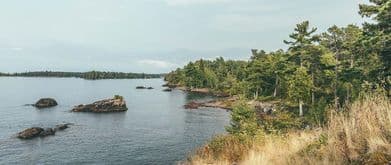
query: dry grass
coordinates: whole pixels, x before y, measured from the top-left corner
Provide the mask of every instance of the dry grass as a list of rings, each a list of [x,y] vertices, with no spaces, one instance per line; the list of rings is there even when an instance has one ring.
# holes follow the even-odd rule
[[[250,145],[244,145],[239,141],[233,140],[234,138],[228,140],[220,136],[221,146],[214,147],[223,147],[211,153],[209,144],[205,148],[198,151],[196,155],[191,158],[188,163],[197,165],[202,164],[243,164],[247,165],[278,164],[388,164],[391,160],[391,101],[384,97],[369,97],[356,102],[351,106],[346,108],[344,112],[340,113],[331,110],[330,120],[327,127],[322,129],[307,131],[291,132],[284,135],[265,135],[261,139],[255,140],[250,143],[245,143]]]

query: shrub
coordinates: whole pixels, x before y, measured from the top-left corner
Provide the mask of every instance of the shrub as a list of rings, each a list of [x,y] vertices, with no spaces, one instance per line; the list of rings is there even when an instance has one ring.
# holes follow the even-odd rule
[[[231,113],[231,119],[230,126],[226,127],[227,132],[228,132],[233,135],[244,139],[248,136],[253,138],[256,134],[260,134],[257,132],[261,131],[260,127],[258,125],[256,115],[254,109],[250,108],[248,104],[247,104],[243,101],[239,101],[237,105],[235,105]]]
[[[115,94],[114,99],[118,99],[123,100],[123,96],[117,95],[116,96]]]

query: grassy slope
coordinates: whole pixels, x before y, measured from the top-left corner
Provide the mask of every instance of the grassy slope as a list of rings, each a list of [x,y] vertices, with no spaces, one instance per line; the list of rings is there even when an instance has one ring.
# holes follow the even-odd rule
[[[345,108],[345,113],[334,113],[330,115],[330,120],[327,127],[313,130],[289,132],[283,135],[277,135],[267,134],[249,143],[243,143],[234,138],[230,138],[230,135],[223,137],[218,137],[209,144],[197,151],[195,155],[190,158],[188,164],[230,164],[234,163],[241,164],[257,165],[268,164],[388,164],[391,160],[391,103],[387,98],[381,97],[369,97],[355,103],[349,107]]]

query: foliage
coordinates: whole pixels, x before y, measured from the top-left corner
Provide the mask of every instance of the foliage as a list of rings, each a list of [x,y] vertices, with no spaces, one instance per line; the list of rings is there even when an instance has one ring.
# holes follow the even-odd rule
[[[301,120],[297,118],[289,112],[283,111],[280,111],[276,112],[271,115],[264,114],[260,114],[258,118],[261,126],[267,134],[268,133],[274,133],[278,134],[287,132],[287,131],[295,129],[300,128],[302,124]]]
[[[288,40],[283,41],[290,47],[285,51],[281,50],[270,52],[251,48],[251,56],[248,61],[226,61],[221,57],[213,61],[201,60],[188,64],[197,71],[183,74],[188,66],[170,73],[166,76],[186,85],[194,81],[194,87],[208,88],[233,95],[245,96],[246,99],[267,101],[272,102],[277,100],[283,104],[278,111],[267,114],[255,114],[254,110],[243,102],[234,108],[231,115],[231,125],[227,129],[233,139],[243,139],[252,144],[256,144],[254,137],[261,135],[263,143],[251,151],[243,164],[316,164],[320,162],[327,164],[388,164],[391,160],[391,118],[390,108],[391,86],[391,0],[369,0],[369,4],[359,4],[359,15],[373,20],[360,27],[353,25],[348,25],[344,27],[332,26],[325,32],[318,33],[316,27],[311,27],[309,21],[304,21],[296,25]],[[212,163],[225,164],[233,164],[233,154],[229,154],[227,147],[238,149],[247,150],[247,148],[236,147],[245,144],[233,142],[228,145],[219,140],[212,144],[220,154],[212,159]],[[283,134],[276,137],[276,133],[288,132],[293,128],[312,128],[307,126],[318,126],[323,127],[316,131]],[[366,98],[368,93],[386,93],[381,97],[374,97]],[[244,151],[236,151],[241,153],[235,158],[242,158]],[[292,108],[299,108],[299,116]],[[230,159],[225,159],[225,154],[228,154]]]
[[[242,139],[244,139],[247,137],[253,137],[263,130],[259,129],[258,125],[255,111],[251,108],[244,102],[240,102],[236,105],[235,105],[231,113],[231,119],[230,126],[226,128],[227,132]]]
[[[123,96],[117,95],[115,95],[114,98],[115,99],[123,100]]]
[[[152,78],[159,78],[163,76],[162,74],[154,74],[134,73],[113,72],[101,72],[97,71],[83,72],[59,72],[44,71],[40,72],[26,72],[22,73],[2,74],[0,72],[0,76],[5,76],[26,77],[73,77],[86,79],[90,80],[105,79],[123,79]]]
[[[290,131],[284,134],[265,134],[262,140],[254,140],[247,143],[242,143],[232,135],[220,136],[201,149],[189,160],[189,164],[292,164],[388,164],[391,160],[391,101],[384,95],[366,95],[353,103],[353,104],[344,108],[339,112],[332,111],[330,115],[328,123],[326,127],[310,130]],[[205,148],[213,148],[213,151],[205,150]]]
[[[290,40],[283,41],[289,46],[288,50],[279,50],[272,52],[255,49],[251,49],[251,56],[248,61],[241,61],[225,60],[221,57],[214,60],[200,60],[193,62],[166,75],[165,79],[172,84],[181,85],[193,88],[208,88],[217,93],[224,93],[232,96],[237,95],[244,96],[248,99],[260,100],[262,98],[269,98],[287,103],[292,103],[304,117],[305,123],[312,124],[321,124],[325,122],[326,107],[331,104],[336,110],[358,99],[361,93],[378,90],[384,90],[391,97],[390,47],[390,25],[389,21],[390,11],[390,1],[371,1],[373,4],[360,5],[360,15],[372,18],[373,22],[364,24],[363,29],[353,24],[345,27],[332,26],[325,32],[317,33],[317,28],[311,27],[308,20],[297,24],[293,31],[289,36]]]

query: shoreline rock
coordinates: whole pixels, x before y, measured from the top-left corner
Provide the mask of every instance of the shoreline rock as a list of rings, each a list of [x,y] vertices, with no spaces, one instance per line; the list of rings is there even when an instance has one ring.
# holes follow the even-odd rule
[[[213,100],[205,102],[198,102],[192,101],[184,105],[184,108],[187,109],[199,109],[201,107],[217,108],[222,109],[228,110],[232,110],[232,104],[237,100],[235,100],[232,98],[228,99],[221,99]]]
[[[171,88],[167,88],[162,90],[165,92],[171,92],[173,90]]]
[[[139,86],[137,86],[136,89],[149,89],[147,90],[155,89],[153,87]]]
[[[39,137],[54,136],[57,131],[61,131],[66,129],[69,128],[70,123],[66,123],[68,124],[62,124],[58,125],[54,128],[48,128],[34,127],[28,128],[18,133],[17,136],[19,139],[28,140],[26,139],[31,139]]]
[[[187,109],[198,109],[202,104],[203,103],[199,103],[192,101],[184,105],[184,108]]]
[[[123,112],[128,110],[125,100],[122,97],[118,96],[118,98],[108,99],[97,101],[91,104],[85,104],[87,105],[82,104],[75,107],[70,111],[74,112],[89,112],[98,113],[117,112]]]
[[[17,137],[21,139],[31,139],[39,136],[42,131],[44,131],[44,129],[39,127],[34,127],[26,129],[21,132],[19,132]]]
[[[179,86],[175,84],[165,83],[167,84],[163,84],[162,87],[175,88],[179,87]]]
[[[36,107],[41,109],[42,108],[48,108],[53,107],[58,105],[57,101],[55,99],[51,98],[41,98],[41,99],[37,101],[34,105]]]

